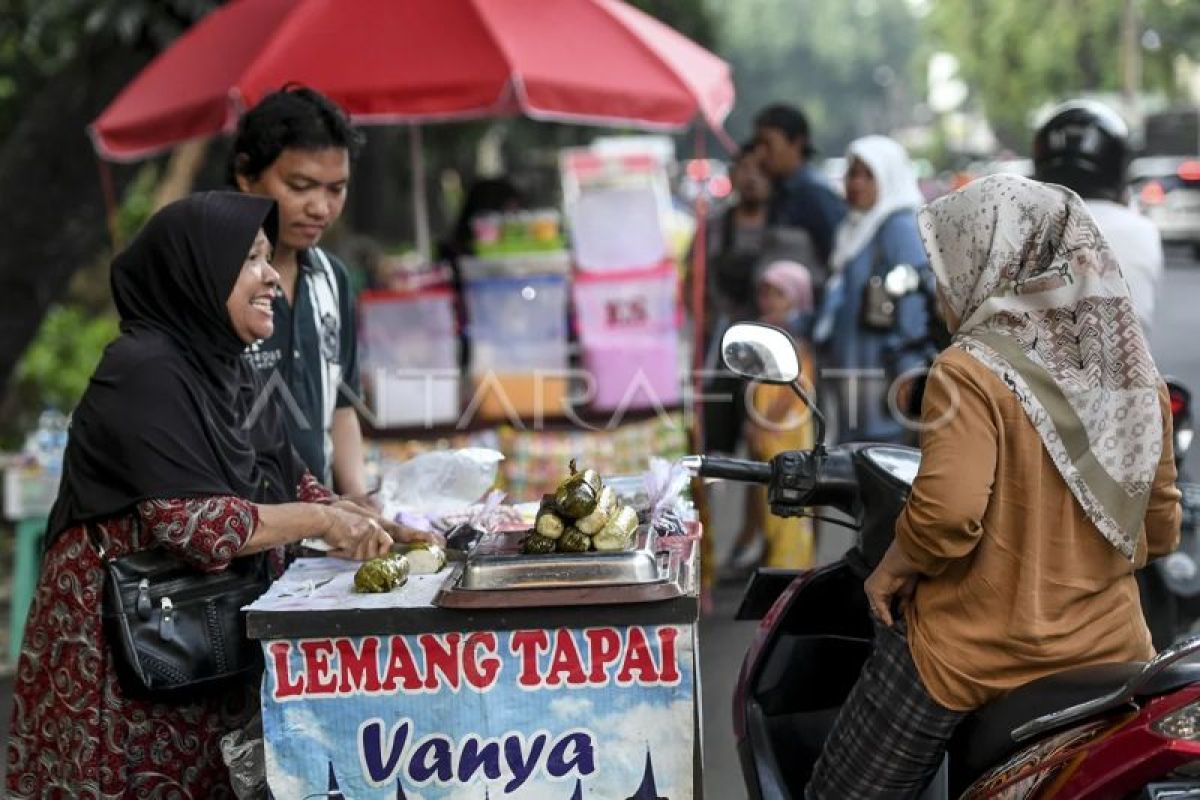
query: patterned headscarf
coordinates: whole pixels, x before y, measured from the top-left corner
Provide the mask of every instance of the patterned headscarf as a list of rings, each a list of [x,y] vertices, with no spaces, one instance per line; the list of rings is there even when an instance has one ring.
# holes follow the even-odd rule
[[[1158,392],[1162,380],[1152,359],[1116,259],[1081,199],[1068,189],[1006,174],[985,177],[925,207],[919,214],[920,231],[945,302],[961,321],[953,343],[997,374],[1017,396],[1074,496],[1106,539],[1132,561],[1161,452],[1163,428]]]

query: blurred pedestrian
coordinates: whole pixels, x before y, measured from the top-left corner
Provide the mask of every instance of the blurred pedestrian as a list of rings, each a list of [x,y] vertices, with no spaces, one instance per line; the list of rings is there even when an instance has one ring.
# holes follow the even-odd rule
[[[1080,199],[1070,191],[1006,173],[981,179],[921,210],[920,227],[938,283],[939,298],[956,339],[933,366],[923,417],[920,467],[895,527],[895,539],[863,586],[874,623],[874,646],[832,727],[804,795],[809,800],[916,796],[942,763],[947,743],[962,720],[974,710],[1032,681],[1073,668],[1146,661],[1155,653],[1139,602],[1134,570],[1177,547],[1181,516],[1172,447],[1170,403],[1111,252]]]
[[[903,442],[910,436],[898,411],[908,409],[915,373],[930,361],[930,317],[925,287],[928,262],[916,226],[916,210],[924,203],[912,164],[901,145],[885,136],[869,136],[853,141],[847,151],[846,195],[851,211],[839,227],[831,260],[831,275],[813,335],[821,364],[822,404],[830,397],[836,409],[834,419],[837,441]]]
[[[846,214],[846,205],[828,183],[823,173],[810,162],[816,150],[812,147],[808,120],[799,109],[784,103],[765,107],[755,118],[756,144],[765,169],[773,182],[773,195],[769,212],[769,221],[774,224],[800,228],[808,232],[816,249],[816,259],[806,262],[814,273],[817,295],[821,295],[827,264],[832,252],[835,231]]]
[[[720,359],[720,341],[729,325],[757,318],[756,286],[765,266],[774,261],[786,259],[802,262],[815,256],[811,238],[805,230],[768,223],[771,184],[755,145],[752,141],[741,148],[733,163],[732,176],[736,200],[730,207],[710,221],[706,235],[707,268],[705,325],[707,348],[706,368],[711,376],[705,386],[704,424],[706,452],[734,453],[740,441],[745,409],[741,379],[724,369]]]
[[[1117,259],[1129,288],[1134,308],[1145,332],[1150,333],[1160,283],[1164,270],[1164,257],[1160,234],[1154,223],[1127,205],[1127,172],[1131,154],[1128,129],[1123,119],[1110,108],[1099,102],[1076,100],[1057,107],[1035,133],[1032,150],[1036,180],[1067,186],[1082,197]]]
[[[816,543],[812,519],[778,517],[769,512],[765,487],[754,486],[747,492],[743,524],[734,543],[725,573],[729,577],[741,577],[757,566],[797,569],[812,567],[815,559]],[[768,462],[782,451],[811,449],[815,443],[811,411],[789,386],[756,383],[749,387],[750,400],[746,424],[746,439],[750,459]],[[757,280],[756,295],[760,321],[784,329],[795,338],[804,381],[810,383],[815,373],[812,349],[808,337],[815,305],[812,276],[808,268],[798,262],[782,260],[769,264]]]
[[[439,245],[439,257],[455,263],[459,257],[476,255],[476,238],[474,224],[478,219],[490,214],[501,214],[519,211],[525,207],[525,197],[507,177],[480,178],[471,184],[466,193],[458,216],[452,229]]]
[[[275,326],[273,335],[251,344],[244,358],[262,374],[288,411],[285,415],[296,449],[317,479],[342,494],[367,500],[362,431],[354,404],[360,394],[354,300],[347,269],[336,257],[316,246],[324,233],[337,221],[345,204],[351,161],[361,147],[361,135],[353,128],[344,112],[326,97],[307,87],[291,85],[266,96],[239,120],[229,167],[230,180],[240,191],[272,198],[279,204],[279,235],[271,262],[280,275],[280,290],[274,301]]]

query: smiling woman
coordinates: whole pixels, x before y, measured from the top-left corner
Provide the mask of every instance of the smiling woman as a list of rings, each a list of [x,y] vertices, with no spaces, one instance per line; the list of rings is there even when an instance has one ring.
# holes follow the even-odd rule
[[[234,330],[242,341],[248,344],[269,337],[274,331],[273,299],[279,288],[279,274],[270,264],[271,244],[265,232],[260,228],[227,301],[226,305]]]
[[[279,571],[287,544],[321,536],[337,556],[361,561],[385,553],[394,541],[429,540],[340,500],[321,487],[296,456],[275,404],[262,402],[241,355],[247,343],[272,332],[271,300],[279,278],[267,260],[277,223],[273,201],[226,191],[187,197],[160,210],[113,264],[112,285],[122,335],[108,347],[73,417],[58,497],[51,515],[42,573],[32,605],[14,685],[5,797],[233,797],[219,745],[221,736],[244,725],[257,708],[257,675],[250,670],[206,689],[192,685],[211,676],[203,662],[225,660],[215,645],[186,640],[181,625],[170,626],[168,587],[146,583],[161,602],[158,639],[174,660],[164,670],[138,651],[138,664],[154,678],[137,683],[119,676],[129,657],[103,621],[106,565],[132,554],[204,573]],[[151,685],[187,686],[186,696],[154,694]]]

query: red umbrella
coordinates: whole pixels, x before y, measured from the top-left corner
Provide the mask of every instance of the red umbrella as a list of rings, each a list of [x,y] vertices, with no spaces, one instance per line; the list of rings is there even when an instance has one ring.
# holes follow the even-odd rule
[[[241,111],[290,80],[311,85],[333,97],[359,123],[407,123],[524,114],[537,119],[623,125],[655,129],[680,129],[700,117],[718,132],[735,96],[728,66],[723,61],[656,20],[618,0],[235,0],[207,15],[136,77],[90,126],[95,147],[105,159],[140,159],[184,141],[232,129]]]

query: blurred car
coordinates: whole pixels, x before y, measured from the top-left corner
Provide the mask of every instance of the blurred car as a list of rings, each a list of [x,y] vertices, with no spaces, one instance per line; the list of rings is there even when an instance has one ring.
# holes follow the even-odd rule
[[[1190,158],[1171,156],[1138,157],[1131,162],[1129,170],[1131,192],[1134,196],[1135,207],[1156,225],[1165,244],[1183,244],[1191,246],[1196,255],[1200,258],[1200,155]]]

